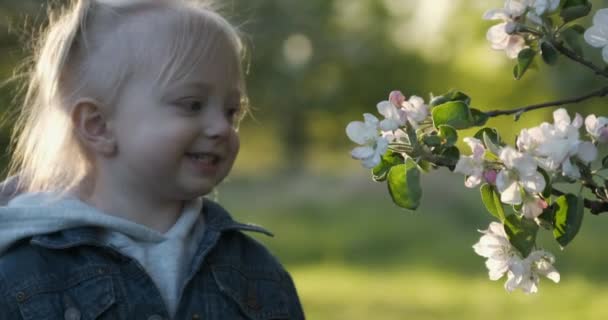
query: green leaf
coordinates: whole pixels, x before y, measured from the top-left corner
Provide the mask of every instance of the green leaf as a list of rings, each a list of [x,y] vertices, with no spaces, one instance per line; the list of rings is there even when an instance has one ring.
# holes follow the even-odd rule
[[[538,216],[540,226],[548,230],[552,230],[554,229],[555,219],[555,212],[553,208],[553,206],[548,206],[550,207],[545,208],[542,213]]]
[[[409,157],[404,164],[398,165],[391,168],[388,174],[388,189],[394,203],[399,206],[407,209],[414,210],[419,206],[422,193],[420,185],[420,171],[417,164]]]
[[[461,101],[452,101],[440,105],[432,109],[432,116],[434,125],[437,129],[441,125],[449,125],[457,129],[464,129],[469,127],[473,125],[471,118],[471,114],[469,108],[467,104]]]
[[[454,170],[456,164],[460,157],[460,153],[459,149],[455,146],[447,146],[439,149],[439,155],[444,158],[445,158],[452,163],[453,163],[453,165],[449,165],[447,166],[450,171]]]
[[[604,168],[608,168],[608,156],[605,156],[602,160],[602,167]]]
[[[481,141],[485,140],[484,139],[484,135],[485,135],[489,138],[492,143],[498,146],[502,145],[503,144],[497,130],[493,128],[485,127],[476,132],[474,135],[475,138]]]
[[[584,201],[582,196],[578,197],[572,194],[567,194],[557,198],[554,204],[555,217],[553,234],[558,243],[563,247],[569,244],[579,232],[582,222],[584,210]]]
[[[551,196],[552,190],[552,188],[551,179],[549,175],[543,168],[539,167],[537,169],[542,175],[545,181],[545,187],[543,191],[542,192],[542,196],[547,199]]]
[[[432,147],[440,145],[442,143],[442,139],[440,136],[436,135],[424,135],[422,139],[425,144]]]
[[[429,105],[432,108],[439,105],[449,102],[456,101],[461,101],[469,105],[471,100],[469,96],[462,92],[457,90],[451,90],[448,92],[440,96],[434,97],[431,101]]]
[[[517,65],[514,68],[514,77],[518,80],[522,78],[525,73],[532,64],[537,53],[537,52],[530,48],[525,48],[519,52],[517,59],[518,61]]]
[[[473,126],[482,126],[486,123],[489,118],[489,117],[486,113],[474,108],[471,108],[470,111],[472,116]]]
[[[566,23],[588,15],[591,11],[592,5],[588,0],[566,0],[563,5],[560,15]]]
[[[381,158],[381,162],[377,166],[372,169],[372,176],[374,181],[378,182],[385,181],[387,177],[388,173],[392,167],[396,165],[403,164],[404,160],[400,153],[393,152],[392,150],[388,150]]]
[[[542,42],[541,43],[541,55],[544,62],[549,65],[555,65],[558,59],[559,55],[558,51],[549,43],[544,41]]]
[[[424,160],[421,160],[417,162],[419,169],[423,172],[427,173],[436,168],[436,167],[432,162]]]
[[[448,125],[440,125],[438,128],[440,137],[445,140],[444,144],[448,146],[452,146],[456,143],[458,139],[458,135],[456,129]]]
[[[495,144],[487,133],[488,132],[484,132],[483,135],[483,142],[486,147],[486,150],[488,150],[493,154],[497,156],[500,156],[500,148]]]
[[[486,208],[493,216],[497,218],[503,223],[505,219],[505,215],[503,206],[500,200],[500,196],[494,187],[488,184],[483,184],[480,189],[482,200]]]
[[[559,35],[564,42],[566,46],[570,48],[573,51],[579,56],[583,57],[583,34],[585,30],[583,26],[577,25],[573,25],[561,31]]]
[[[515,248],[519,250],[523,257],[525,257],[529,255],[535,245],[537,232],[539,228],[537,224],[532,220],[512,214],[507,216],[504,222],[506,232],[510,242]]]

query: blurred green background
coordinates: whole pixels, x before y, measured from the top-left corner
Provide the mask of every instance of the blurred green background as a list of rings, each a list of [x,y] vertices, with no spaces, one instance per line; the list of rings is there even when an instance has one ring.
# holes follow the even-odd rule
[[[367,170],[348,156],[353,145],[343,133],[349,121],[361,120],[363,112],[376,113],[375,105],[395,89],[427,99],[456,87],[472,96],[474,106],[483,110],[506,109],[585,93],[602,85],[599,78],[561,57],[558,67],[541,66],[518,82],[511,78],[512,63],[503,52],[491,51],[484,35],[495,22],[481,20],[484,10],[501,7],[504,1],[433,0],[221,0],[224,14],[241,28],[250,48],[248,82],[255,117],[246,118],[241,130],[242,150],[232,174],[215,195],[238,219],[264,225],[276,234],[275,238],[258,237],[270,247],[293,274],[309,319],[534,319],[608,319],[607,260],[602,244],[608,242],[608,217],[586,215],[580,236],[562,252],[548,233],[541,236],[541,244],[556,255],[562,282],[558,285],[542,279],[539,294],[505,293],[501,282],[489,281],[483,260],[471,248],[491,220],[479,200],[478,191],[464,188],[462,177],[441,169],[423,177],[423,203],[415,213],[392,206],[385,185],[372,182]],[[31,30],[44,21],[45,1],[0,0],[0,79],[9,79],[18,64],[26,59]],[[487,124],[498,128],[510,142],[519,130],[551,119],[551,109],[525,114],[518,123],[507,117],[493,119]],[[18,107],[18,83],[12,81],[0,88],[0,108],[6,112]],[[593,100],[571,107],[579,112],[606,114],[604,100]],[[11,128],[7,125],[0,132],[0,143],[4,149],[0,164],[4,167],[9,156],[8,137]],[[586,56],[602,66],[599,49],[587,48]],[[594,1],[595,9],[608,6],[608,1]],[[589,18],[580,22],[589,27]]]

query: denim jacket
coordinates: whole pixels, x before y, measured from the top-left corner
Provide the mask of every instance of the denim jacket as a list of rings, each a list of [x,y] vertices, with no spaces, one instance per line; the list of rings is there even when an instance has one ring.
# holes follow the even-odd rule
[[[89,320],[98,319],[126,320],[137,319],[155,320],[170,319],[158,289],[139,263],[98,240],[99,227],[81,227],[32,237],[18,242],[0,256],[0,319],[40,320],[45,319]],[[207,223],[205,233],[191,264],[184,290],[174,319],[236,320],[305,319],[291,276],[262,244],[241,232],[250,231],[270,234],[260,227],[235,222],[223,208],[210,200],[206,200],[202,213]]]

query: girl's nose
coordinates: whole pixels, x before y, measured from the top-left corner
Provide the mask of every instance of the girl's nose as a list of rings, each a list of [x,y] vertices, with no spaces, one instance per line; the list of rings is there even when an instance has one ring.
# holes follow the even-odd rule
[[[211,109],[205,116],[204,114],[202,119],[203,125],[203,130],[206,137],[215,139],[224,137],[229,134],[233,127],[232,124],[228,118],[225,113],[224,108],[220,107]]]

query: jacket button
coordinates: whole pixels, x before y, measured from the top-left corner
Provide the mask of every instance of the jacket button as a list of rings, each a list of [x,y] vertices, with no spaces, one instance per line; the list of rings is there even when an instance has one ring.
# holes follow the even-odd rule
[[[79,310],[75,308],[71,307],[67,309],[64,314],[64,319],[67,320],[80,320],[81,318],[81,314]]]
[[[22,291],[21,291],[16,294],[16,299],[18,302],[22,302],[25,301],[26,297],[26,294]]]
[[[193,313],[192,320],[200,320],[201,318],[199,314],[198,313],[195,313],[194,315]]]
[[[163,320],[163,319],[160,315],[156,315],[156,314],[154,315],[150,315],[152,316],[148,317],[148,320]]]

